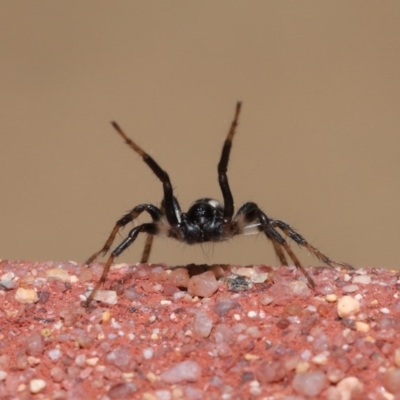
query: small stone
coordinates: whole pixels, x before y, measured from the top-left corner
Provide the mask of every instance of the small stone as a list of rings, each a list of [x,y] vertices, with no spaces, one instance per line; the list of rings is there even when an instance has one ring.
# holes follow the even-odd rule
[[[46,382],[42,379],[32,379],[29,383],[29,389],[32,394],[34,394],[38,393],[43,390],[46,386]]]
[[[177,268],[173,270],[172,270],[170,274],[168,276],[168,282],[174,286],[177,287],[187,288],[188,287],[189,279],[190,279],[188,271],[186,268]]]
[[[35,303],[38,301],[38,297],[37,292],[33,289],[28,289],[20,287],[16,290],[15,297],[15,299],[19,302],[25,304],[30,304]]]
[[[120,369],[121,371],[125,371],[129,370],[131,363],[132,356],[131,355],[128,348],[125,346],[121,346],[110,352],[106,355],[106,361]]]
[[[290,290],[294,295],[299,297],[302,298],[306,298],[310,296],[311,292],[311,291],[306,282],[299,280],[295,281],[290,282],[289,286]]]
[[[0,370],[0,382],[5,380],[7,376],[8,375],[6,371],[2,370]]]
[[[93,298],[94,300],[103,302],[104,303],[108,304],[113,305],[117,304],[118,300],[117,292],[112,290],[105,290],[99,289],[101,290],[97,290]]]
[[[31,356],[37,356],[41,355],[44,349],[44,342],[42,336],[38,333],[32,333],[32,334],[28,336],[25,340],[26,346],[26,353]]]
[[[336,389],[338,393],[341,396],[338,398],[345,400],[350,400],[354,398],[360,398],[357,396],[360,396],[363,392],[363,384],[358,378],[349,376],[343,379],[337,384]]]
[[[205,338],[209,336],[213,327],[213,320],[203,311],[199,311],[195,314],[194,319],[193,328],[193,332],[198,335]]]
[[[218,289],[219,284],[218,283],[213,272],[211,271],[207,271],[201,274],[193,276],[189,281],[187,291],[192,296],[207,297],[211,297]]]
[[[383,385],[386,389],[388,391],[391,393],[396,393],[400,392],[400,369],[396,368],[392,368],[387,370],[383,377],[383,382],[382,380]]]
[[[260,383],[265,385],[282,381],[286,375],[286,369],[284,368],[284,364],[280,361],[263,361],[256,367],[255,371],[255,375],[257,379]]]
[[[146,359],[150,359],[152,358],[154,353],[153,349],[149,348],[147,348],[143,350],[143,357]]]
[[[109,398],[114,399],[132,398],[133,392],[134,394],[137,390],[137,386],[132,382],[126,382],[122,383],[119,383],[111,387],[107,394],[108,394]]]
[[[354,276],[352,280],[353,282],[354,283],[365,284],[370,284],[371,282],[371,276],[369,275],[356,275],[358,276]]]
[[[357,314],[360,310],[361,306],[360,307],[360,303],[358,300],[351,296],[344,296],[338,299],[337,310],[339,317],[344,318]]]
[[[318,354],[311,359],[311,360],[314,364],[321,365],[326,365],[328,362],[329,351],[325,351],[323,352]]]
[[[366,333],[369,332],[370,328],[369,324],[366,323],[361,321],[356,321],[355,323],[356,329],[357,331]]]
[[[201,376],[201,369],[200,365],[196,362],[191,360],[187,360],[176,364],[162,373],[160,376],[161,380],[167,383],[171,384],[178,383],[186,381],[192,382],[196,382]]]
[[[62,353],[60,349],[56,348],[49,350],[47,354],[52,361],[56,361],[57,360],[61,357]]]
[[[325,300],[328,302],[333,303],[331,302],[336,302],[338,298],[337,295],[332,293],[333,294],[328,294],[325,296]]]
[[[342,288],[343,292],[347,293],[351,293],[355,292],[360,289],[359,288],[357,285],[351,284],[353,285],[347,285]]]
[[[47,270],[46,273],[45,272],[47,278],[51,278],[64,282],[69,282],[70,284],[71,278],[69,274],[65,269],[59,268],[54,268]]]
[[[92,357],[87,359],[86,360],[86,364],[90,366],[96,366],[99,360],[99,357]]]
[[[0,277],[0,286],[8,290],[10,290],[14,287],[14,283],[13,279],[15,278],[15,274],[11,271],[4,274]]]
[[[52,378],[54,382],[60,382],[64,379],[65,375],[65,373],[63,369],[57,366],[56,366],[52,368],[51,367],[50,373]]]
[[[397,367],[400,367],[400,348],[396,348],[394,352],[394,361]]]
[[[303,395],[308,396],[313,398],[317,398],[318,396],[326,386],[328,382],[326,375],[321,371],[312,371],[297,373],[292,381],[293,387],[297,392]]]

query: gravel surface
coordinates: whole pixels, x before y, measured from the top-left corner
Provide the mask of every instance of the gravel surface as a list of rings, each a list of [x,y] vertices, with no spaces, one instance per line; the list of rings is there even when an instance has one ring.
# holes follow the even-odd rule
[[[293,267],[243,266],[191,266],[171,269],[161,264],[114,265],[103,290],[99,291],[88,309],[82,306],[88,294],[101,273],[103,265],[95,263],[90,269],[74,262],[44,262],[38,263],[2,260],[0,264],[0,399],[140,399],[144,400],[215,399],[276,399],[297,400],[315,398],[335,400],[356,399],[400,399],[400,309],[398,272],[366,268],[353,271],[342,271],[329,268],[306,268],[317,285],[315,291],[309,288],[301,274]]]

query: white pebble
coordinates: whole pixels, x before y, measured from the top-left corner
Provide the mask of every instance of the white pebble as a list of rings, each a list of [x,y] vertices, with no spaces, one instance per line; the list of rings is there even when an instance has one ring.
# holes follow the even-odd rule
[[[381,308],[380,311],[381,313],[385,314],[389,314],[390,312],[390,310],[388,308],[384,307],[385,308]]]
[[[29,383],[29,389],[32,394],[38,393],[43,390],[46,386],[46,382],[42,379],[32,379]]]
[[[337,310],[339,317],[344,318],[357,314],[360,310],[361,306],[360,307],[360,303],[358,300],[351,296],[344,296],[340,298],[339,299],[337,305]]]
[[[247,315],[248,315],[249,318],[256,318],[257,316],[257,312],[252,310],[250,311],[249,311]]]

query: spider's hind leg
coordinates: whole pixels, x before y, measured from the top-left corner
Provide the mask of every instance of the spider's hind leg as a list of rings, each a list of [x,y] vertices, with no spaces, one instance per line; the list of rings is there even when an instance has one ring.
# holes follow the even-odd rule
[[[354,269],[354,267],[344,262],[338,262],[331,259],[309,243],[298,233],[286,223],[282,221],[278,220],[270,220],[270,224],[275,228],[279,228],[287,236],[297,243],[299,245],[306,248],[308,250],[314,255],[321,261],[332,267],[337,266],[342,267],[348,269]]]

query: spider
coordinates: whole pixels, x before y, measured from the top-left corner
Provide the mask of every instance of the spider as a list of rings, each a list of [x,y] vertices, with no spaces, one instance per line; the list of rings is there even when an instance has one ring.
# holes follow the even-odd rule
[[[152,157],[128,137],[116,122],[111,123],[117,132],[134,151],[138,153],[162,183],[164,195],[160,208],[150,204],[139,204],[118,220],[103,247],[89,258],[86,262],[86,266],[95,261],[99,255],[106,255],[110,249],[118,232],[144,212],[148,213],[153,221],[138,225],[131,229],[127,237],[111,253],[106,263],[100,279],[89,296],[86,304],[90,303],[96,292],[105,281],[113,261],[133,243],[140,233],[146,233],[147,237],[141,259],[141,263],[146,263],[149,258],[154,236],[164,236],[172,238],[190,245],[205,242],[218,242],[226,240],[240,234],[246,235],[263,233],[272,244],[279,260],[282,265],[288,265],[285,252],[296,266],[304,275],[311,287],[315,287],[314,281],[301,264],[284,237],[290,238],[299,245],[307,249],[321,261],[332,267],[335,265],[349,269],[352,268],[349,264],[332,260],[309,243],[288,224],[280,220],[270,218],[253,202],[246,202],[234,214],[234,201],[230,188],[227,175],[227,169],[233,138],[235,134],[242,103],[237,101],[234,117],[224,144],[218,166],[218,179],[223,198],[223,204],[211,198],[202,198],[194,202],[186,213],[182,212],[178,201],[174,195],[173,190],[169,176]]]

